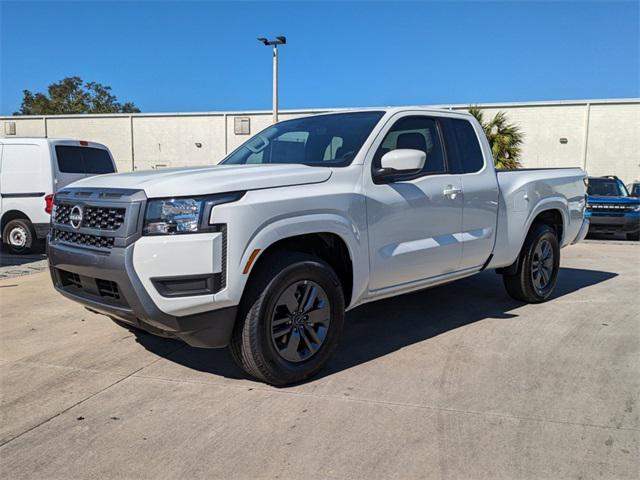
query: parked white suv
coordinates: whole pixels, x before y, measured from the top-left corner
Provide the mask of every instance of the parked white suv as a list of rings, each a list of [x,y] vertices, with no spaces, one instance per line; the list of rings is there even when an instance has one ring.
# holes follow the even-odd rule
[[[396,108],[333,113],[280,122],[255,135],[217,166],[109,175],[79,181],[55,195],[53,225],[48,250],[53,281],[59,292],[116,321],[159,335],[177,337],[197,347],[230,347],[236,362],[249,374],[278,386],[300,381],[318,372],[335,350],[346,311],[364,303],[448,282],[491,268],[502,273],[508,293],[519,300],[538,303],[549,298],[556,284],[561,247],[582,240],[589,226],[585,219],[585,174],[580,168],[495,172],[490,147],[478,123],[469,114],[419,108]]]
[[[13,139],[0,139],[0,211],[2,239],[12,253],[29,253],[35,245],[37,239],[44,239],[48,233],[53,194],[56,190],[87,176],[116,172],[115,165],[108,149],[103,145],[88,141],[37,138],[15,138]]]

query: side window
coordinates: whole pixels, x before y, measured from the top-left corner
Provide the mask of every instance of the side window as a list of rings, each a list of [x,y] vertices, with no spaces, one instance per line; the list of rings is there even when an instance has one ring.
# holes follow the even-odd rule
[[[459,173],[474,173],[480,171],[484,165],[484,159],[478,138],[473,127],[469,121],[460,119],[447,118],[446,121],[447,127],[445,131],[447,146],[447,152],[451,157]]]
[[[374,168],[380,168],[381,157],[388,152],[397,149],[413,149],[420,150],[426,153],[426,161],[422,173],[429,174],[446,173],[446,165],[436,120],[432,118],[419,116],[401,118],[392,127],[383,140],[374,157],[373,164]]]

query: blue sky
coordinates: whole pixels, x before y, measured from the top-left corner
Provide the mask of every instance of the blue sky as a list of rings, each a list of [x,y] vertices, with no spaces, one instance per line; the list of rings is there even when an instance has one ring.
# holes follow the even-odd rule
[[[254,39],[259,36],[287,35],[290,43],[280,50],[280,108],[524,101],[624,97],[640,97],[640,2],[454,2],[179,2],[1,2],[1,61],[0,114],[10,114],[19,108],[23,88],[41,92],[52,82],[73,75],[111,85],[120,101],[133,101],[146,112],[269,109],[271,105],[271,54]]]

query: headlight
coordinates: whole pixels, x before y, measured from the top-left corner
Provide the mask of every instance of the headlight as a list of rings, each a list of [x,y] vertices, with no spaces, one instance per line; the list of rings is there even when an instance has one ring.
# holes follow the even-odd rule
[[[633,211],[636,212],[640,212],[640,204],[637,204],[639,205],[635,205],[633,208]]]
[[[243,196],[245,192],[233,192],[205,197],[152,199],[147,202],[143,232],[144,235],[158,235],[192,233],[204,232],[210,230],[209,218],[213,207],[220,204],[236,201]]]

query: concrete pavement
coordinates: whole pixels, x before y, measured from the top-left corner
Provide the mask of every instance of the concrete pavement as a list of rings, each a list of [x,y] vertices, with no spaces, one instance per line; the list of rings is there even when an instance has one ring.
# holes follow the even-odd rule
[[[294,388],[276,389],[248,379],[235,367],[226,351],[193,349],[178,342],[130,332],[54,293],[47,272],[0,281],[1,323],[0,373],[2,396],[0,435],[0,474],[7,479],[32,478],[438,478],[532,478],[637,478],[640,470],[640,250],[639,244],[592,242],[564,249],[559,283],[554,299],[542,305],[524,305],[507,298],[499,276],[489,272],[435,289],[367,305],[350,313],[338,354],[319,378]]]
[[[7,252],[4,248],[0,248],[0,280],[19,276],[28,275],[46,270],[48,267],[48,263],[46,259],[46,255],[42,252],[38,252],[27,255],[14,255]]]

